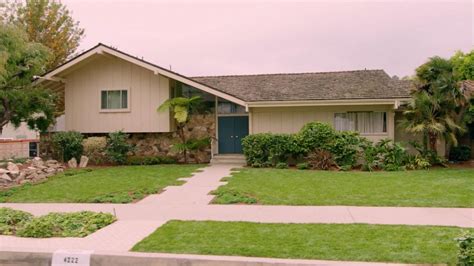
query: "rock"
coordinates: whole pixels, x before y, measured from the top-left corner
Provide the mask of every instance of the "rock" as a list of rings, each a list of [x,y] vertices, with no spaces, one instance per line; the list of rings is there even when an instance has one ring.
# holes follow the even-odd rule
[[[46,163],[46,165],[54,165],[58,164],[58,161],[56,160],[47,160]]]
[[[24,178],[26,179],[33,180],[31,179],[36,179],[38,175],[37,173],[32,173],[28,175]]]
[[[0,182],[12,182],[12,180],[8,174],[4,174],[0,176]]]
[[[81,156],[79,166],[80,168],[84,168],[87,167],[87,166],[89,159],[87,156]]]
[[[39,157],[35,157],[32,161],[32,165],[35,167],[43,166],[44,164],[43,160]]]
[[[77,166],[77,160],[74,158],[73,158],[69,160],[68,163],[68,167],[71,168],[77,168],[78,164]]]
[[[20,170],[19,171],[19,167],[15,164],[16,163],[8,162],[7,166],[7,170],[11,172],[9,173],[18,174]]]
[[[10,172],[6,169],[0,168],[0,175],[6,174]]]

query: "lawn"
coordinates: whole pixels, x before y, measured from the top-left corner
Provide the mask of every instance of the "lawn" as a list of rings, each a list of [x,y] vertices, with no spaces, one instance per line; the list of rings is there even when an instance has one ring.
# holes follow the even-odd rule
[[[362,206],[408,206],[431,207],[474,207],[474,169],[435,169],[418,171],[382,172],[361,172],[355,171],[345,172],[284,169],[254,169],[248,168],[236,173],[231,177],[225,178],[229,183],[218,188],[213,194],[217,195],[213,203],[227,204],[238,203],[273,205],[339,205]]]
[[[141,199],[146,195],[160,192],[164,187],[172,185],[179,185],[183,182],[176,179],[183,177],[188,177],[202,165],[156,165],[154,166],[130,166],[74,170],[68,171],[50,178],[46,182],[34,185],[25,185],[5,191],[0,192],[0,202],[88,202],[86,203],[99,202],[127,203]]]
[[[133,247],[131,251],[223,255],[259,257],[313,259],[386,262],[421,263],[454,263],[456,255],[456,243],[453,239],[461,235],[462,229],[454,227],[379,225],[355,224],[270,224],[243,222],[185,221],[170,221],[158,229]]]

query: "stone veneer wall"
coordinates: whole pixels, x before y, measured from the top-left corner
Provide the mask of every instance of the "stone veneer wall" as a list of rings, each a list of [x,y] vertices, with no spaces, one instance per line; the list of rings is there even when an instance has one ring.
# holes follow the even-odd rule
[[[185,159],[181,156],[173,152],[171,148],[172,144],[179,142],[179,139],[176,132],[169,133],[132,133],[129,142],[136,147],[132,155],[143,156],[171,156],[176,158],[181,162]],[[193,138],[196,139],[208,137],[215,138],[216,130],[215,117],[212,113],[207,115],[193,115],[185,128],[185,135],[187,139]],[[188,153],[189,162],[209,162],[211,158],[211,148],[210,146],[200,151]]]
[[[171,145],[180,141],[175,131],[169,133],[130,133],[129,143],[135,147],[133,152],[129,155],[142,156],[170,156],[176,158],[180,163],[184,160],[183,156],[172,151]],[[185,129],[186,138],[199,138],[210,137],[215,139],[216,133],[215,114],[207,114],[205,115],[192,115]],[[211,157],[211,148],[210,146],[199,151],[188,154],[188,161],[193,162],[206,163],[210,161]],[[40,153],[42,157],[47,158],[53,157],[50,143],[48,140],[51,133],[41,135],[41,149]],[[108,134],[86,134],[85,137],[96,136],[105,136]]]

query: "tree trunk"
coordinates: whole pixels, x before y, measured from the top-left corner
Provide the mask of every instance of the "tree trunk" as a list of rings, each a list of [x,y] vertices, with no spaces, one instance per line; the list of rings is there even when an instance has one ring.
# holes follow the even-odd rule
[[[178,125],[178,134],[180,138],[183,145],[186,143],[186,138],[184,132],[184,125]],[[188,149],[184,148],[183,153],[184,159],[184,163],[186,164],[188,163],[187,154],[187,150]]]
[[[429,139],[430,149],[437,154],[437,134],[431,133],[429,133]]]

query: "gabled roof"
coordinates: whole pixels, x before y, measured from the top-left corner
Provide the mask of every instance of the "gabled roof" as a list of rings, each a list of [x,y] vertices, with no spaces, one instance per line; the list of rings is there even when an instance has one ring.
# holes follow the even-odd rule
[[[273,101],[334,100],[375,99],[391,99],[408,98],[413,85],[410,81],[399,80],[390,78],[383,70],[357,70],[355,71],[325,72],[309,73],[273,74],[247,75],[219,76],[213,76],[193,77],[192,79],[238,97],[248,102]]]
[[[63,81],[59,75],[62,73],[94,56],[105,54],[113,56],[153,71],[157,75],[162,75],[173,79],[222,98],[241,105],[246,106],[245,101],[228,93],[223,92],[219,90],[191,79],[187,77],[144,60],[103,44],[99,42],[99,44],[84,52],[69,60],[63,64],[46,73],[39,78],[38,82],[41,82],[45,80],[54,81]]]
[[[61,76],[75,68],[87,63],[89,59],[95,56],[106,54],[132,63],[152,71],[157,75],[162,75],[191,86],[211,94],[238,104],[248,107],[250,103],[277,102],[332,101],[340,100],[345,103],[358,100],[384,100],[397,101],[401,99],[409,98],[413,84],[409,81],[398,80],[390,78],[383,70],[363,70],[331,72],[244,75],[188,77],[164,68],[106,45],[99,43],[99,44],[71,59],[40,77],[37,82],[48,81],[49,84],[64,81]]]

